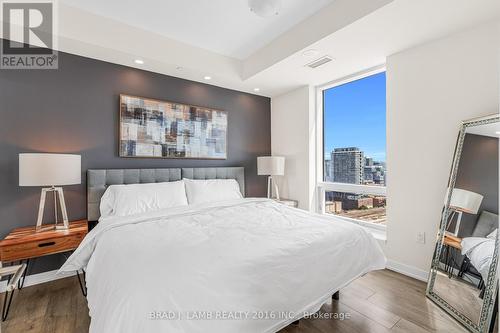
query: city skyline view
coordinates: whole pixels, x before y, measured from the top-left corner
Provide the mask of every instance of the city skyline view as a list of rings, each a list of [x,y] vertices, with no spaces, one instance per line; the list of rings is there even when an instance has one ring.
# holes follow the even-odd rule
[[[383,186],[387,186],[386,153],[386,76],[383,72],[325,90],[324,95],[324,178],[325,182]],[[325,193],[325,212],[357,220],[379,224],[386,224],[386,197],[382,195],[374,195],[355,193],[331,191]]]
[[[370,157],[375,161],[386,162],[386,74],[383,72],[328,89],[324,91],[324,159],[329,161],[331,153],[337,148],[350,147],[357,147],[364,152],[365,157]]]

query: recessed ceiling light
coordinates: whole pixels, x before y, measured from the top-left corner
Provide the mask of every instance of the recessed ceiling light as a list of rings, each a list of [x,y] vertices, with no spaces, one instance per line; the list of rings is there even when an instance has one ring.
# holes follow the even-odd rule
[[[140,59],[137,59],[133,61],[137,64],[144,64],[144,61]]]
[[[498,131],[494,132],[498,135],[500,135],[500,131]]]
[[[181,70],[184,68],[180,66],[177,66],[176,68],[177,70]]]
[[[204,76],[204,79],[207,80],[211,80],[211,76]]]
[[[255,93],[256,92],[259,92],[260,90],[260,88],[254,88]]]
[[[319,55],[319,51],[315,49],[307,49],[309,50],[305,50],[302,54],[303,56],[307,58],[311,58]]]

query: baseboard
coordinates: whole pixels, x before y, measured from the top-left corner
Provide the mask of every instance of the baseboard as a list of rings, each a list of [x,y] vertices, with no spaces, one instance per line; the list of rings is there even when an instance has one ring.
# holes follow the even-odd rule
[[[427,282],[428,280],[428,271],[425,271],[415,267],[404,264],[391,260],[387,260],[386,268],[388,269],[402,274],[416,279],[422,281]]]
[[[56,274],[58,270],[54,270],[45,272],[42,273],[34,274],[27,276],[24,285],[24,287],[35,285],[56,280],[64,278],[75,275],[75,272],[65,272],[60,274]],[[7,280],[3,281],[0,281],[0,292],[5,292],[7,284]]]

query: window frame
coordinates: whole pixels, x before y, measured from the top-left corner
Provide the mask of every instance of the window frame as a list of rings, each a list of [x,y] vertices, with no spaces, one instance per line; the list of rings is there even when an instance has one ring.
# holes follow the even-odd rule
[[[323,92],[329,89],[374,75],[384,72],[386,72],[386,66],[383,64],[364,71],[360,72],[320,85],[316,86],[316,112],[315,116],[316,124],[315,128],[316,136],[316,161],[315,176],[316,182],[315,186],[316,192],[316,211],[321,214],[330,215],[325,213],[325,193],[328,191],[346,192],[359,194],[380,195],[387,196],[387,186],[363,185],[343,183],[327,182],[324,179],[324,160],[325,156],[324,147],[324,130],[323,126],[324,112],[324,107]],[[377,224],[338,215],[332,215],[338,218],[370,228],[378,230],[386,230],[386,225]]]

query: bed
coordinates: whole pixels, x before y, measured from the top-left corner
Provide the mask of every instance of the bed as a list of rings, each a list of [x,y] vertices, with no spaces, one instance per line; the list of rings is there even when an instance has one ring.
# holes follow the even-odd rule
[[[479,284],[479,288],[483,289],[484,285],[483,282],[488,280],[488,276],[493,258],[498,229],[498,214],[484,210],[482,210],[476,222],[476,224],[472,233],[469,237],[463,237],[461,243],[462,248],[461,253],[465,258],[461,268],[461,272],[467,271],[475,276],[479,273],[480,280]],[[470,265],[474,266],[474,270],[470,270]]]
[[[126,333],[131,332],[275,332],[295,321],[316,311],[335,293],[355,279],[372,270],[385,268],[386,260],[377,242],[370,233],[357,225],[335,218],[311,213],[261,198],[242,198],[220,201],[199,203],[127,216],[99,218],[99,203],[108,185],[179,181],[183,178],[200,179],[235,179],[244,195],[245,189],[243,168],[187,168],[181,169],[103,170],[88,170],[88,220],[99,219],[98,223],[59,271],[66,272],[86,269],[87,297],[91,319],[90,332]]]
[[[480,274],[483,281],[488,281],[488,277],[493,257],[495,247],[495,243],[496,239],[492,237],[491,238],[485,237],[467,237],[462,240],[461,244],[462,248],[462,255],[465,255],[473,266]]]

